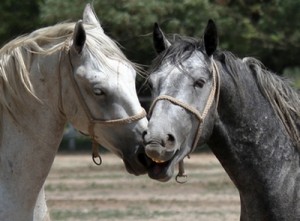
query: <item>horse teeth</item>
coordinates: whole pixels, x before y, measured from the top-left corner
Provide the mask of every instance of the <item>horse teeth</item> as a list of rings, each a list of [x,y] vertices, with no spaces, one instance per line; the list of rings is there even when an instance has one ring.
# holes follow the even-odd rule
[[[154,162],[159,164],[164,163],[164,161],[155,159],[153,160]]]

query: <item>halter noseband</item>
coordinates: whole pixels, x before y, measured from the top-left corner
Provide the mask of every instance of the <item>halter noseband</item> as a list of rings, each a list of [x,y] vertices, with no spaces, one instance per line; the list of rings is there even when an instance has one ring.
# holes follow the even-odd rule
[[[197,118],[199,123],[198,124],[197,130],[193,141],[192,146],[190,153],[192,153],[195,149],[199,140],[200,139],[203,122],[207,116],[208,113],[213,103],[215,96],[216,98],[216,103],[218,103],[219,93],[220,87],[219,78],[219,71],[217,66],[214,60],[212,61],[213,67],[213,72],[212,70],[213,80],[213,86],[211,90],[205,106],[202,113],[192,106],[181,101],[171,96],[167,95],[161,95],[156,98],[152,103],[149,109],[149,111],[148,115],[151,116],[154,108],[157,102],[160,101],[168,101],[175,105],[179,106],[183,108],[187,111],[191,113]],[[176,177],[176,181],[180,183],[184,183],[178,180],[180,179],[178,178],[182,177],[186,178],[187,176],[184,171],[184,169],[183,158],[179,163],[179,172]]]
[[[97,144],[95,140],[94,128],[96,124],[111,126],[122,125],[130,124],[143,118],[147,115],[146,111],[142,108],[141,112],[137,114],[124,118],[108,120],[98,119],[93,116],[90,109],[87,104],[84,98],[77,82],[72,71],[70,71],[70,76],[73,87],[77,95],[79,101],[87,117],[89,122],[88,129],[88,133],[92,140],[92,156],[93,162],[97,165],[101,165],[102,161],[101,157],[99,154]],[[74,69],[71,60],[69,47],[66,48],[66,53],[68,54],[69,62],[72,70]],[[60,104],[59,104],[61,112],[62,112],[62,95],[61,91],[60,92]],[[61,76],[60,77],[60,90],[61,90]],[[99,161],[98,163],[96,159],[100,160]]]

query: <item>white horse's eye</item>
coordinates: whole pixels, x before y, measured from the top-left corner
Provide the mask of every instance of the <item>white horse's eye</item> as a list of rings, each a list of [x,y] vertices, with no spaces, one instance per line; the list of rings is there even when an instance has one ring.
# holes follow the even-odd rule
[[[101,96],[105,94],[101,89],[96,87],[97,88],[93,88],[93,91],[96,96]]]

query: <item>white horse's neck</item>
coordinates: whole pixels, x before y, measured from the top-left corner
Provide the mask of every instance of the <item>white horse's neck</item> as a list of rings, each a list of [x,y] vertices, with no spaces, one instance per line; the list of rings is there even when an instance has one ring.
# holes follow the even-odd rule
[[[19,111],[22,115],[15,113],[13,117],[5,108],[2,108],[1,124],[0,163],[0,199],[5,199],[0,201],[0,221],[9,220],[25,220],[23,221],[33,220],[33,212],[37,198],[39,199],[38,205],[40,206],[40,211],[36,211],[36,217],[45,215],[40,212],[45,212],[43,186],[45,180],[49,172],[62,137],[65,121],[57,109],[58,91],[59,91],[57,82],[58,76],[48,75],[48,73],[43,73],[35,72],[39,69],[43,69],[42,65],[35,67],[31,67],[31,72],[33,89],[42,102],[38,103],[34,97],[28,97],[24,105],[19,105]],[[52,64],[47,67],[58,67]],[[33,76],[39,74],[41,77]],[[53,101],[48,99],[53,97]],[[51,73],[57,73],[55,70]],[[38,195],[41,190],[39,198]]]

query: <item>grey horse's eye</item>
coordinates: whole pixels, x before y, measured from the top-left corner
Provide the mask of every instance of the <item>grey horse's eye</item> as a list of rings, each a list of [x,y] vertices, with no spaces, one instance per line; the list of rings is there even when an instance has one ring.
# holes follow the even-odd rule
[[[206,82],[204,79],[199,79],[194,82],[194,87],[197,87],[202,88]]]
[[[97,96],[101,96],[106,94],[102,91],[104,90],[99,89],[101,88],[96,87],[94,88],[93,89],[93,93]]]

